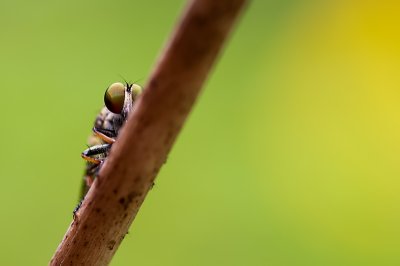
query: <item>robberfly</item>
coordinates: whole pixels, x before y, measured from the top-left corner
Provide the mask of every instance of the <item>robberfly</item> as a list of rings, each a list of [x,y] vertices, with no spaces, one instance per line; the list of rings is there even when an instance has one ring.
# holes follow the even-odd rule
[[[85,196],[97,175],[103,163],[106,159],[113,144],[118,135],[121,128],[125,122],[130,112],[134,109],[136,100],[142,92],[142,87],[136,84],[125,83],[125,84],[118,82],[110,85],[105,92],[104,99],[104,106],[94,122],[93,132],[88,141],[88,148],[82,152],[82,158],[87,161],[81,192],[81,200]]]

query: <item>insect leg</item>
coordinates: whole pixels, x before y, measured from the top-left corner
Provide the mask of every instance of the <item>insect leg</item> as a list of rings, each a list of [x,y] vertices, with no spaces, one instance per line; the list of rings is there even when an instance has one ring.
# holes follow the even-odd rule
[[[95,135],[96,135],[105,142],[111,144],[113,144],[115,141],[115,139],[106,135],[106,131],[108,133],[110,133],[109,130],[103,129],[99,129],[95,127],[92,129]]]
[[[77,217],[77,212],[80,208],[82,204],[83,200],[83,198],[78,204],[73,211],[73,220],[76,221]]]
[[[94,157],[97,156],[109,152],[107,151],[111,148],[111,144],[107,144],[109,143],[105,144],[97,145],[87,148],[89,149],[84,150],[81,155],[83,159],[94,164],[99,164],[104,160],[99,158]]]

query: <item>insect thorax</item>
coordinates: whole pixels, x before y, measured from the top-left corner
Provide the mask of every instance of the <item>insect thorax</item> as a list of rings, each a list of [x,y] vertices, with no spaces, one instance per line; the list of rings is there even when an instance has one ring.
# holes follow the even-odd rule
[[[94,123],[94,127],[99,131],[100,131],[109,137],[114,138],[118,136],[119,131],[124,123],[125,120],[121,114],[115,114],[111,112],[105,107],[103,107],[103,108],[96,118],[95,122]],[[93,134],[89,137],[88,144],[90,146],[92,146],[105,143],[99,137],[94,134]]]

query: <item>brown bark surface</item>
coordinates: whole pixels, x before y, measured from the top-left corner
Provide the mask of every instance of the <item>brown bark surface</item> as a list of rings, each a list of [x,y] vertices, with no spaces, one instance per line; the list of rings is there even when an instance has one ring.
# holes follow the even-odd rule
[[[94,183],[77,214],[76,220],[72,222],[49,265],[108,265],[133,221],[161,166],[165,161],[168,154],[193,105],[202,85],[218,55],[229,32],[244,5],[245,0],[193,0],[188,4],[178,25],[157,63],[142,96],[138,101],[136,108],[127,121]]]

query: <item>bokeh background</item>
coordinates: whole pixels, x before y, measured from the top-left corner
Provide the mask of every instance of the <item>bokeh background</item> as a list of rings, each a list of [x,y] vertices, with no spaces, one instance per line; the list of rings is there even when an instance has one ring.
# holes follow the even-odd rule
[[[114,258],[113,265],[400,265],[400,26],[400,4],[396,1],[335,1],[259,0],[252,2],[240,20],[175,146],[128,234]],[[122,80],[121,76],[144,85],[154,62],[184,5],[184,1],[77,1],[20,1],[2,0],[0,4],[0,58],[1,118],[0,187],[1,217],[0,265],[46,265],[71,222],[73,210],[77,202],[84,162],[80,157],[95,117],[101,107],[104,90],[110,83]]]

